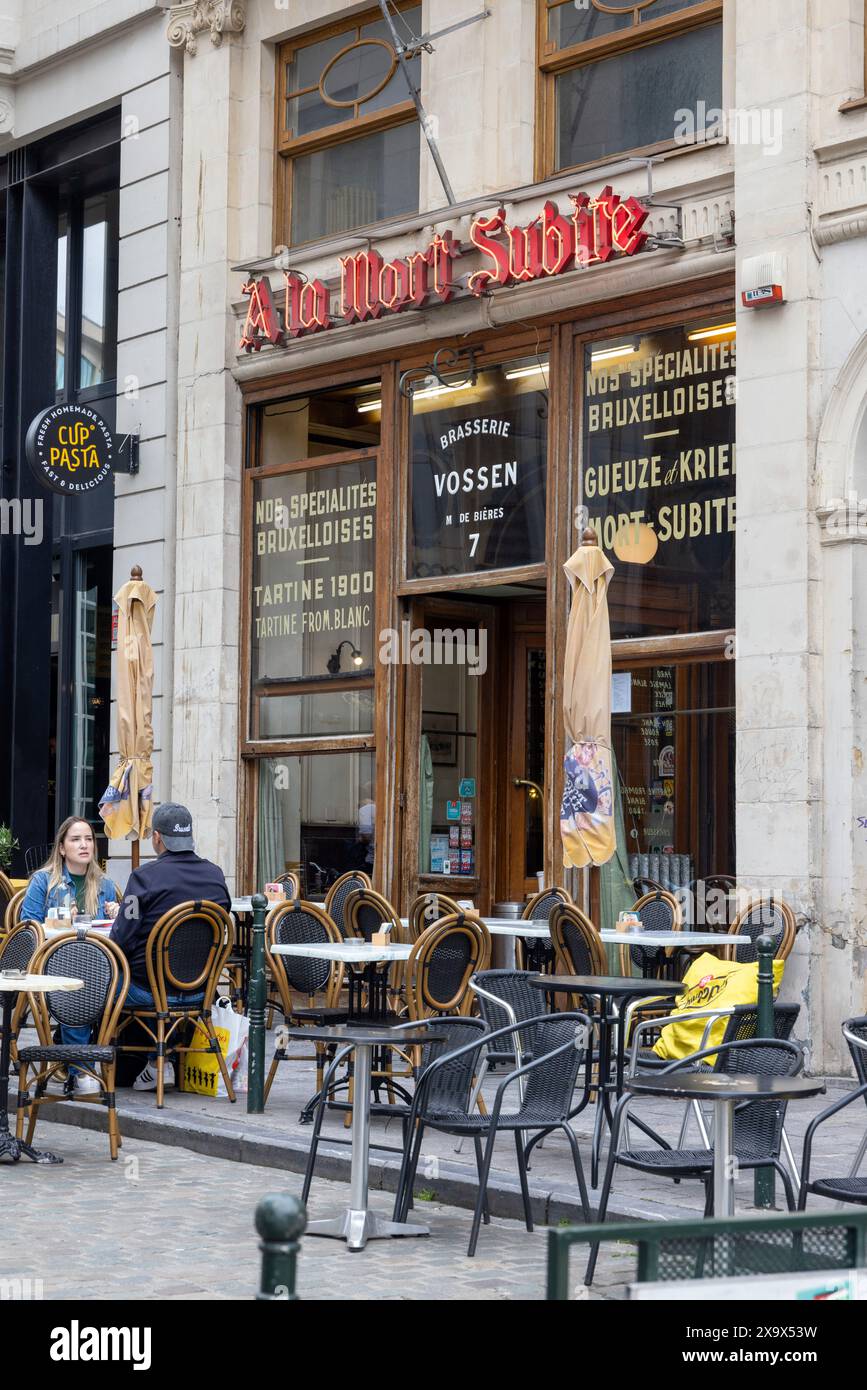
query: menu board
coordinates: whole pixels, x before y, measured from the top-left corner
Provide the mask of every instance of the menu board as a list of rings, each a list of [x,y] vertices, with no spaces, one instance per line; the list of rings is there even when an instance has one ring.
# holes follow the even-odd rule
[[[547,443],[547,398],[545,370],[536,368],[533,375],[509,377],[507,365],[481,371],[472,391],[447,393],[433,403],[423,394],[412,402],[411,517],[408,564],[410,578],[471,573],[542,563],[545,558],[545,498]]]
[[[323,468],[303,469],[255,480],[252,539],[252,677],[254,684],[355,673],[373,666],[374,580],[376,490],[375,463],[367,459]]]
[[[589,345],[585,355],[582,470],[581,487],[586,519],[617,570],[610,604],[629,606],[628,632],[615,630],[616,636],[680,630],[693,631],[733,626],[736,446],[735,411],[736,342],[731,328],[698,325]]]

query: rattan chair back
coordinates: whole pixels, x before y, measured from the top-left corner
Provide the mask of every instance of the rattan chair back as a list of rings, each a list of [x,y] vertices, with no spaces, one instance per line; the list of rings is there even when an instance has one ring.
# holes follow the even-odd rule
[[[456,901],[444,894],[432,891],[418,895],[410,906],[408,916],[408,929],[410,941],[415,942],[423,931],[445,916],[460,913],[461,909]]]
[[[460,912],[445,917],[424,931],[414,943],[405,971],[407,1005],[411,1021],[435,1015],[466,1014],[471,1008],[474,997],[469,989],[469,979],[476,971],[486,969],[490,959],[490,937],[487,929],[478,917]]]
[[[786,960],[794,944],[796,929],[794,913],[788,905],[776,897],[768,898],[761,897],[745,906],[737,915],[729,930],[728,935],[750,936],[752,944],[726,948],[728,959],[743,963],[758,961],[757,940],[762,936],[769,936],[775,943],[774,958]]]
[[[353,870],[339,877],[331,886],[326,894],[324,906],[326,912],[332,919],[343,937],[348,934],[345,924],[345,903],[350,894],[358,888],[372,888],[371,880],[367,874],[359,870]]]
[[[30,968],[33,958],[44,942],[44,933],[41,925],[35,922],[23,922],[15,925],[11,930],[0,942],[0,970],[24,970]]]
[[[552,888],[542,890],[532,897],[525,906],[521,914],[521,920],[549,922],[553,910],[560,904],[570,904],[574,901],[568,891],[563,888]]]
[[[220,906],[207,900],[185,902],[164,913],[151,929],[146,948],[146,965],[150,990],[158,1011],[168,1012],[168,996],[204,994],[203,1008],[210,1010],[223,967],[234,945],[235,928],[232,916]]]
[[[0,910],[5,913],[5,909],[14,897],[17,891],[11,881],[5,873],[0,870]]]
[[[557,962],[557,969],[568,975],[605,975],[608,969],[606,953],[599,934],[590,919],[574,904],[563,903],[553,909],[550,919],[550,929]]]
[[[291,870],[277,875],[273,881],[280,884],[284,887],[287,900],[295,900],[301,897],[301,887],[299,875]]]
[[[3,917],[3,933],[8,934],[19,923],[22,904],[26,895],[26,887],[16,891],[13,896],[6,905]]]
[[[392,904],[383,896],[371,888],[361,887],[348,894],[344,904],[344,918],[346,938],[359,938],[369,943],[374,933],[378,933],[386,927],[390,927],[389,937],[392,943],[399,943],[403,937],[403,930],[398,916]]]
[[[640,896],[631,909],[639,918],[644,930],[656,932],[663,931],[680,931],[684,928],[680,904],[674,894],[660,886]],[[649,948],[634,945],[629,948],[628,956],[625,948],[620,948],[622,974],[629,975],[629,963],[643,972],[658,966],[663,962],[667,951],[665,947]]]
[[[335,1008],[343,979],[344,968],[343,963],[310,957],[273,955],[272,947],[276,945],[322,945],[330,943],[342,944],[343,938],[332,920],[322,908],[301,899],[273,907],[266,920],[266,948],[268,963],[278,990],[284,1012],[290,1012],[292,1007],[291,991],[295,991],[310,1000],[324,992],[326,996],[325,1006]]]
[[[129,968],[126,958],[117,945],[107,938],[78,929],[42,943],[29,965],[34,974],[77,978],[85,982],[79,991],[52,991],[31,995],[31,1007],[41,1045],[52,1045],[51,1021],[72,1027],[91,1028],[95,1045],[108,1046],[113,1042],[119,1017],[129,984]]]

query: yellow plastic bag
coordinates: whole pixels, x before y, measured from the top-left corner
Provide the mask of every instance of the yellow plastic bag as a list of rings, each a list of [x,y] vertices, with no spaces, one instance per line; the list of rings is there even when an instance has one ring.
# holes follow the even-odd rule
[[[677,997],[672,1014],[684,1015],[682,1021],[670,1023],[663,1028],[652,1050],[663,1060],[675,1061],[684,1058],[701,1049],[706,1027],[711,1026],[705,1046],[713,1046],[721,1041],[727,1025],[727,1018],[711,1021],[705,1018],[691,1018],[690,1013],[755,1004],[758,997],[758,962],[746,963],[723,961],[708,953],[702,953],[688,969],[683,980],[684,992]],[[778,991],[785,964],[783,960],[773,960],[774,996]],[[713,1065],[715,1058],[709,1055],[705,1060],[708,1065]]]
[[[216,1054],[209,1049],[208,1037],[202,1026],[197,1023],[193,1037],[191,1049],[182,1054],[184,1061],[181,1089],[186,1092],[211,1096],[226,1096],[225,1086],[223,1082]],[[214,1030],[223,1056],[227,1055],[230,1034],[229,1030],[215,1024]]]

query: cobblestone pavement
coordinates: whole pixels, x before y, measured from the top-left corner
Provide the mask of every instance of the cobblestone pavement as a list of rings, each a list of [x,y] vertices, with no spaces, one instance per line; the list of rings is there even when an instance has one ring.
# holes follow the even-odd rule
[[[258,1239],[253,1224],[255,1206],[263,1195],[280,1190],[300,1194],[301,1176],[127,1138],[118,1162],[109,1161],[104,1135],[72,1127],[39,1123],[38,1143],[64,1156],[63,1168],[3,1165],[3,1277],[41,1280],[44,1299],[246,1299],[256,1291],[259,1269]],[[431,1238],[370,1242],[363,1252],[349,1253],[341,1242],[309,1237],[302,1242],[297,1288],[302,1299],[537,1300],[544,1298],[546,1231],[527,1232],[520,1223],[494,1218],[482,1231],[475,1259],[465,1257],[471,1213],[431,1202],[418,1203],[411,1219],[430,1223]],[[618,1297],[635,1264],[627,1247],[602,1259],[593,1297]],[[347,1184],[316,1181],[309,1208],[311,1217],[333,1214],[347,1203]],[[390,1214],[389,1197],[374,1192],[372,1204]],[[576,1251],[573,1285],[581,1283],[581,1261]]]

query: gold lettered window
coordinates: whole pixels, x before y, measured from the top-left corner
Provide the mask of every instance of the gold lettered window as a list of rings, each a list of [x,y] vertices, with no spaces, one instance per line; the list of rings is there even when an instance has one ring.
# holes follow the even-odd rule
[[[583,440],[581,489],[586,516],[616,572],[608,595],[614,639],[726,630],[734,627],[734,575],[736,504],[736,341],[734,324],[729,320],[712,320],[635,336],[627,333],[585,345],[583,368]]]

